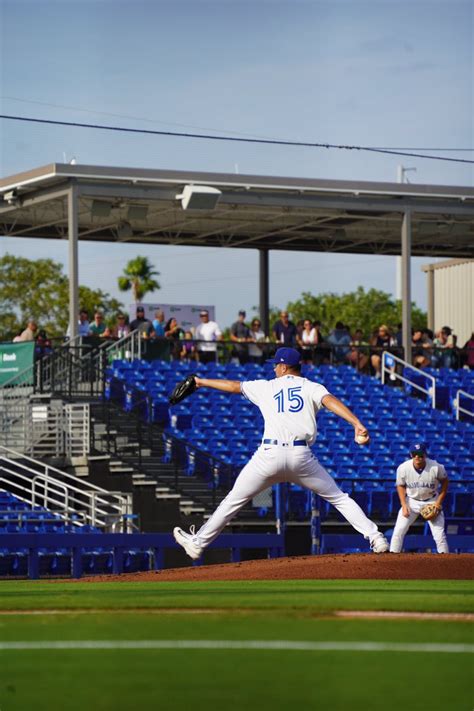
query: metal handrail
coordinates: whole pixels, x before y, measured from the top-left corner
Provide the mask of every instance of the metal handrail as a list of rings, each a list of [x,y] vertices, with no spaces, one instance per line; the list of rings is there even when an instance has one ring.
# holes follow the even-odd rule
[[[428,395],[432,400],[432,408],[436,408],[436,381],[435,377],[414,366],[388,351],[383,351],[381,362],[381,380],[382,384],[385,384],[385,372],[389,372],[395,376],[395,378],[407,383],[418,390]],[[431,388],[426,389],[400,374],[396,372],[392,372],[385,364],[385,356],[387,355],[398,363],[402,364],[403,366],[419,373],[431,381]]]
[[[470,399],[474,401],[474,396],[467,392],[461,389],[458,389],[455,396],[454,403],[456,415],[456,419],[460,421],[460,412],[474,418],[474,413],[461,407],[460,402],[461,395]]]

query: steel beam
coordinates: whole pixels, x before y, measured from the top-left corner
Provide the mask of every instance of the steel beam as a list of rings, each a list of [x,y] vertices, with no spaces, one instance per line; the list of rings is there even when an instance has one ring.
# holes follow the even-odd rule
[[[69,259],[68,265],[69,277],[69,331],[71,339],[77,337],[79,304],[78,293],[78,194],[77,185],[75,180],[71,180],[70,186],[67,199],[68,205],[68,229],[69,249],[68,253]]]
[[[407,210],[403,216],[401,233],[402,251],[401,259],[402,279],[402,331],[404,354],[404,360],[411,364],[411,345],[412,341],[411,332],[411,243],[412,239],[411,222],[411,211]]]
[[[269,335],[269,249],[259,249],[259,299],[260,317],[262,324],[263,330],[268,337]]]

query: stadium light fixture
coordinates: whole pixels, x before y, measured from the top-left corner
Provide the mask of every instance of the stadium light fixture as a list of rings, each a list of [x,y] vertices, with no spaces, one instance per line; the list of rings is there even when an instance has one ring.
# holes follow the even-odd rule
[[[216,207],[222,194],[220,190],[209,186],[193,185],[185,185],[181,194],[176,195],[176,199],[180,199],[183,210],[193,209],[194,210],[214,210]]]

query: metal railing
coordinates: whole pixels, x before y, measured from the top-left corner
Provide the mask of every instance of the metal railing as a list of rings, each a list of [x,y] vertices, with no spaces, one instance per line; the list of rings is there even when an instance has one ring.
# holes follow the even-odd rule
[[[106,490],[44,463],[7,448],[0,446],[0,484],[33,507],[39,505],[78,525],[86,523],[98,528],[113,529],[119,524],[124,531],[131,531],[132,501],[132,494]]]
[[[474,419],[474,415],[473,411],[467,410],[461,406],[461,397],[467,398],[474,401],[474,396],[467,392],[461,389],[457,389],[454,401],[454,406],[457,420],[460,420],[461,413],[470,417]]]
[[[388,373],[396,379],[409,384],[414,388],[424,393],[431,398],[432,408],[436,408],[436,381],[435,377],[416,367],[387,351],[383,351],[381,362],[381,380],[382,384],[385,384],[385,373]],[[425,388],[404,375],[397,372],[391,365],[387,365],[388,359],[391,359],[404,367],[419,373],[425,378],[431,382],[431,387]]]

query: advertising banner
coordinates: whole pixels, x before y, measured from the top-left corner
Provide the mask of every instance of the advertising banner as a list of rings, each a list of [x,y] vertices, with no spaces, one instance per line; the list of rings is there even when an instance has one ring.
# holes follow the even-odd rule
[[[35,344],[34,342],[27,342],[25,343],[0,343],[0,387],[4,385],[8,380],[12,382],[9,384],[28,385],[33,384],[33,369],[16,380],[13,378],[33,365]]]
[[[195,329],[200,323],[199,314],[202,309],[209,311],[209,320],[215,320],[215,306],[205,305],[173,304],[153,303],[141,303],[137,304],[133,304],[129,306],[129,317],[132,322],[136,317],[136,310],[137,306],[143,307],[145,312],[145,318],[151,321],[155,318],[155,313],[159,308],[164,312],[165,318],[165,325],[170,317],[176,318],[179,326],[185,331],[190,331],[194,333]]]

